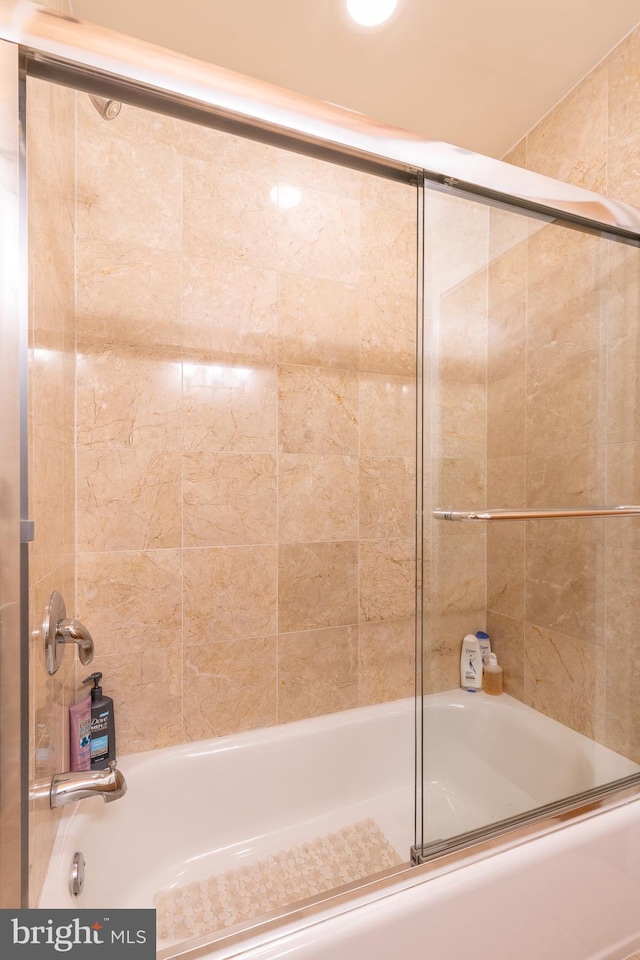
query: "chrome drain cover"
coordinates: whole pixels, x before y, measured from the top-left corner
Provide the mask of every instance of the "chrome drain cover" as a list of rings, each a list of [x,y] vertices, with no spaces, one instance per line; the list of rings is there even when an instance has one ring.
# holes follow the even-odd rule
[[[72,896],[79,896],[83,889],[85,877],[85,860],[82,852],[77,851],[74,855],[71,868],[69,885]]]

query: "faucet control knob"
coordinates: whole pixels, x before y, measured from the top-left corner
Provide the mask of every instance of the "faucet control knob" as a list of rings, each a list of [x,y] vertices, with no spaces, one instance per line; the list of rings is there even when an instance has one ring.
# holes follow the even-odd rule
[[[78,645],[78,653],[80,661],[85,666],[93,660],[94,650],[93,640],[89,631],[80,621],[74,618],[66,618],[66,606],[63,598],[57,591],[53,591],[46,608],[42,628],[45,644],[45,655],[48,674],[53,675],[60,667],[65,649],[62,645],[68,643],[74,643]]]

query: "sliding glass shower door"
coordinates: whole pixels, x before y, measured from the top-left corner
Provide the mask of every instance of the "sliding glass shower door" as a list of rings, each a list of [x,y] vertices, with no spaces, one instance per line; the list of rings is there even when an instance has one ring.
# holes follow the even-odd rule
[[[421,734],[422,767],[418,789],[418,859],[446,848],[452,839],[640,773],[640,713],[632,693],[640,676],[634,638],[639,603],[638,566],[640,491],[637,358],[640,254],[635,246],[561,223],[426,189],[425,194],[425,314],[423,395],[425,412],[423,557],[425,574],[422,614],[423,650]],[[504,693],[498,696],[460,688],[462,638],[485,630],[503,671]]]
[[[32,780],[45,780],[68,768],[68,708],[87,694],[81,680],[96,669],[115,704],[119,770],[130,780],[126,803],[135,808],[137,755],[190,744],[208,760],[201,742],[243,746],[256,736],[248,768],[217,777],[216,797],[201,797],[203,828],[194,839],[175,826],[197,817],[195,797],[165,821],[168,866],[122,885],[120,906],[157,906],[160,941],[224,934],[227,928],[407,863],[412,836],[415,619],[415,396],[418,185],[415,176],[385,177],[184,119],[158,98],[144,108],[125,101],[110,113],[90,94],[29,76],[26,89],[31,283],[29,378],[31,507],[37,536],[31,548],[30,635]],[[69,615],[79,616],[94,638],[95,660],[83,669],[69,651],[57,675],[47,676],[39,627],[53,590],[64,594]],[[31,901],[64,906],[68,886],[46,877],[58,819],[39,809],[31,816]],[[194,925],[177,902],[200,903],[202,883],[235,889]],[[143,849],[127,843],[120,868],[132,879],[146,859]],[[258,892],[254,878],[277,868],[287,880]],[[103,906],[94,875],[81,905]],[[108,808],[113,823],[128,824],[125,803]]]

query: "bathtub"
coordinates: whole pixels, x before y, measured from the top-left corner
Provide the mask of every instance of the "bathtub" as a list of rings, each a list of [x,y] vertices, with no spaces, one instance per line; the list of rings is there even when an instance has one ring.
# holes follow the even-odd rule
[[[351,960],[414,956],[416,941],[445,946],[447,960],[469,955],[514,958],[555,956],[547,936],[563,949],[558,958],[623,958],[640,946],[640,801],[631,800],[512,848],[496,848],[486,857],[435,869],[429,865],[407,868],[414,836],[414,701],[406,700],[120,758],[129,789],[124,798],[107,806],[97,797],[64,809],[39,906],[105,908],[158,906],[212,882],[272,863],[282,851],[299,851],[320,838],[380,834],[389,853],[384,880],[292,916],[289,922],[243,935],[242,941],[221,935],[202,955],[218,959],[226,956],[320,958]],[[424,841],[431,844],[640,771],[635,764],[508,697],[453,691],[424,698]],[[83,893],[75,899],[68,888],[74,852],[82,850],[87,866]],[[500,943],[477,944],[479,924],[485,927],[493,914],[500,929]],[[167,927],[157,946],[168,957],[183,938]]]

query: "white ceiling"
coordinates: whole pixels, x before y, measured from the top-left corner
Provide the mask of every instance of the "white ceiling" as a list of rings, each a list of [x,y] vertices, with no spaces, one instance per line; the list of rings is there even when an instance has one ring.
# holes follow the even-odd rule
[[[640,0],[399,0],[399,10],[386,27],[370,32],[353,25],[344,12],[343,0],[84,0],[72,0],[77,16],[308,95],[337,103],[436,140],[440,140],[500,158],[640,21]]]

